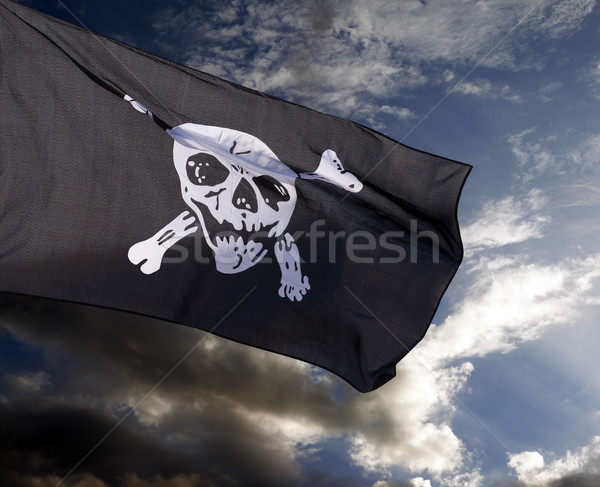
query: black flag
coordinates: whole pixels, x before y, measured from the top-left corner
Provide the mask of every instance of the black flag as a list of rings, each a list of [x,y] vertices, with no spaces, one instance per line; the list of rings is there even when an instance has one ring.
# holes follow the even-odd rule
[[[275,98],[174,63],[47,16],[7,0],[0,0],[0,291],[125,310],[199,328],[239,342],[294,357],[328,369],[362,391],[376,389],[395,375],[395,365],[423,338],[440,301],[460,263],[463,253],[456,215],[459,196],[471,166],[412,149],[366,127]]]

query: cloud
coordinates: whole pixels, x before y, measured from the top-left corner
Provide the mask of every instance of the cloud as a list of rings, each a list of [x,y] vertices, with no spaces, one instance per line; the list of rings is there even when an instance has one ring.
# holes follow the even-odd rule
[[[443,479],[443,485],[449,487],[483,487],[485,484],[485,480],[479,469],[469,472],[462,473],[448,476]]]
[[[596,0],[569,0],[557,3],[550,6],[545,18],[538,20],[537,28],[553,38],[563,38],[571,35],[580,29],[584,20],[592,11],[596,4]]]
[[[414,487],[414,482],[413,484],[412,480],[407,483],[403,482],[388,481],[380,480],[371,485],[373,486],[371,487]]]
[[[29,475],[10,474],[5,480],[7,484],[13,487],[56,487],[61,480],[61,478],[53,474],[41,476]],[[89,474],[84,474],[82,475],[75,475],[61,483],[60,485],[64,487],[110,487],[96,476]],[[185,487],[187,486],[181,485],[181,487]]]
[[[543,103],[547,103],[553,101],[553,95],[560,90],[561,90],[564,84],[563,82],[553,82],[548,84],[541,87],[538,91]]]
[[[429,480],[426,480],[421,477],[418,477],[410,480],[410,482],[413,487],[431,487],[431,484]]]
[[[480,212],[473,217],[473,222],[463,227],[461,233],[464,243],[467,257],[485,249],[497,248],[512,244],[520,243],[533,239],[538,239],[544,236],[544,230],[552,220],[546,211],[548,199],[540,189],[533,189],[521,197],[507,196],[499,200],[485,202]]]
[[[104,454],[91,456],[82,468],[107,481],[132,470],[141,475],[210,472],[209,478],[222,485],[222,471],[247,485],[256,480],[265,485],[280,485],[281,478],[292,479],[300,475],[292,455],[302,445],[292,440],[295,430],[285,430],[284,418],[313,403],[321,406],[313,413],[327,425],[327,417],[335,415],[335,402],[327,396],[327,388],[312,380],[308,365],[263,352],[249,353],[248,347],[236,346],[230,351],[224,341],[209,336],[195,354],[196,360],[189,359],[102,444]],[[6,377],[1,387],[7,400],[3,408],[1,456],[13,458],[10,464],[13,469],[42,475],[47,470],[65,473],[133,407],[204,335],[192,329],[118,313],[32,301],[31,310],[24,317],[16,310],[3,314],[3,323],[17,341],[44,350],[46,373],[52,377],[53,388],[35,396],[25,396],[14,388],[15,381]],[[36,467],[30,462],[33,454],[44,461]],[[297,400],[297,387],[303,389],[302,400]],[[258,412],[265,416],[261,422]]]
[[[156,475],[148,479],[142,479],[135,473],[127,473],[121,477],[120,481],[122,487],[217,487],[217,484],[202,474],[196,474],[185,475],[181,474],[166,478],[161,475]],[[237,485],[233,482],[226,482],[219,485]]]
[[[578,170],[593,170],[597,168],[600,163],[600,134],[590,134],[583,137],[575,147],[566,155],[569,162],[573,163]]]
[[[544,458],[538,451],[526,451],[521,453],[509,455],[509,459],[508,466],[515,471],[518,476],[521,472],[525,472],[531,476],[530,472],[541,470],[544,466]]]
[[[561,174],[564,166],[564,161],[553,149],[544,146],[548,143],[554,140],[552,137],[541,140],[535,143],[527,142],[524,139],[535,131],[533,129],[528,129],[508,137],[508,141],[520,169],[517,176],[524,184],[543,175],[550,176]]]
[[[39,371],[35,372],[24,372],[13,375],[9,375],[3,379],[16,390],[27,395],[34,394],[39,394],[50,388],[52,385],[52,380],[50,375],[44,371]]]
[[[522,102],[521,97],[517,94],[513,93],[508,85],[496,83],[494,83],[486,79],[476,79],[471,81],[464,81],[457,85],[453,91],[459,94],[476,96],[493,100],[500,99],[512,102]]]
[[[587,68],[583,70],[582,77],[588,84],[591,88],[593,93],[595,94],[596,98],[600,98],[600,59],[595,59],[594,61],[590,62]]]
[[[532,1],[510,0],[474,4],[453,0],[440,3],[424,2],[391,2],[375,0],[367,5],[357,0],[346,2],[295,1],[285,0],[276,4],[236,1],[221,9],[183,1],[180,8],[166,7],[156,15],[154,26],[157,33],[157,47],[166,54],[188,65],[268,93],[324,111],[381,127],[387,122],[378,113],[389,114],[387,98],[403,95],[416,88],[452,81],[456,72],[465,72],[464,66],[474,66],[483,60],[486,67],[515,70],[530,68],[543,62],[538,51],[534,62],[526,47],[529,36],[556,39],[567,37],[580,28],[595,3],[590,0],[553,1],[539,6],[520,28],[510,32],[537,4]],[[467,80],[459,88],[461,93],[520,102],[520,97],[506,85],[483,80]],[[410,115],[411,109],[392,112],[403,119]],[[495,51],[485,58],[493,46]]]
[[[482,484],[483,478],[479,472],[472,473],[467,473],[454,476],[450,478],[446,478],[442,481],[444,486],[453,487],[480,487]],[[432,484],[431,480],[420,477],[416,477],[409,480],[408,483],[400,483],[392,481],[378,481],[371,487],[434,487],[440,484]]]
[[[418,346],[416,354],[428,367],[434,368],[461,358],[478,357],[497,352],[505,353],[514,349],[521,343],[537,339],[544,330],[550,326],[571,322],[579,314],[579,308],[593,292],[595,279],[600,276],[600,255],[581,259],[572,259],[554,264],[527,263],[523,256],[510,260],[500,257],[502,262],[499,266],[495,258],[484,258],[476,264],[477,270],[474,281],[466,292],[468,297],[438,326],[432,326],[423,342]]]
[[[553,237],[557,248],[565,249],[586,248],[593,252],[591,241],[596,238],[600,227],[597,217],[600,200],[600,134],[583,131],[567,130],[566,134],[552,133],[545,135],[537,134],[538,130],[531,128],[507,137],[517,163],[517,171],[515,175],[515,186],[529,186],[534,182],[537,187],[542,188],[547,199],[542,210],[530,213],[532,233],[547,233]],[[475,252],[482,246],[477,236],[482,236],[486,230],[476,221],[474,228],[467,228],[467,254],[469,251],[468,240],[472,239],[476,244]],[[518,219],[523,210],[522,205],[517,204],[515,213],[516,221],[510,221],[514,226],[519,227]],[[553,215],[552,222],[542,220]],[[472,235],[471,230],[477,230],[477,235]]]
[[[202,474],[195,474],[185,475],[181,474],[165,477],[161,475],[156,475],[149,478],[141,478],[135,473],[131,472],[125,474],[118,479],[114,485],[121,487],[217,487],[217,484]],[[42,476],[12,474],[9,478],[11,487],[56,487],[62,479],[53,474]],[[64,487],[109,487],[109,485],[94,475],[87,473],[82,475],[76,474],[65,479],[60,485]],[[221,484],[222,485],[229,485],[233,487],[234,483]]]
[[[590,443],[574,451],[569,451],[562,457],[546,463],[543,456],[538,452],[527,451],[509,456],[508,466],[512,469],[519,480],[531,486],[580,485],[586,485],[585,479],[595,474],[600,474],[600,437],[595,436]],[[579,484],[577,480],[578,474],[582,475]],[[572,485],[567,482],[569,478],[574,481]]]
[[[528,141],[536,131],[534,127],[509,136],[507,140],[515,157],[519,170],[516,177],[524,183],[542,177],[569,176],[570,180],[582,179],[587,181],[591,177],[598,177],[598,168],[600,161],[600,134],[581,132],[576,135],[571,135],[566,144],[564,134],[538,136],[536,141]]]
[[[393,115],[399,119],[405,119],[414,117],[416,114],[409,109],[404,107],[393,107],[388,105],[384,105],[380,107],[380,112]]]

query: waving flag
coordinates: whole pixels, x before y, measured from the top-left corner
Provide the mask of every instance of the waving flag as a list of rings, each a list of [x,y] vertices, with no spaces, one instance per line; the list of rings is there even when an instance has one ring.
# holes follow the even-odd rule
[[[456,214],[459,196],[471,166],[412,149],[359,124],[298,106],[174,63],[47,16],[7,0],[0,0],[0,107],[0,290],[124,310],[207,330],[233,340],[290,356],[328,369],[363,392],[377,388],[395,375],[395,366],[423,337],[463,255]]]

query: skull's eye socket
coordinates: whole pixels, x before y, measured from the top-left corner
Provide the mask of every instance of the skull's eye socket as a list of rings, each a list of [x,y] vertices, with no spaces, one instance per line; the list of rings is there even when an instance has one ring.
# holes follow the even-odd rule
[[[228,177],[230,173],[228,168],[223,165],[217,158],[210,154],[206,153],[198,153],[188,158],[186,165],[187,176],[190,182],[195,185],[210,186],[214,186],[224,182]]]
[[[255,177],[253,180],[260,192],[266,204],[276,211],[280,210],[277,205],[281,202],[285,202],[290,200],[290,196],[286,188],[277,180],[269,176],[263,175],[264,176]]]

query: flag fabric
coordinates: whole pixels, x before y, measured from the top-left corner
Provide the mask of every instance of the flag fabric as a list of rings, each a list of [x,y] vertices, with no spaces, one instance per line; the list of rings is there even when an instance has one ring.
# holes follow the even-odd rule
[[[34,11],[9,0],[0,0],[0,291],[95,305],[146,315],[206,330],[228,339],[300,359],[333,372],[361,391],[371,391],[394,377],[397,363],[422,339],[442,298],[464,255],[457,220],[457,202],[471,166],[410,148],[364,126],[290,103],[189,68]]]

